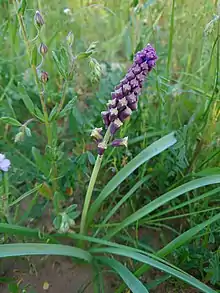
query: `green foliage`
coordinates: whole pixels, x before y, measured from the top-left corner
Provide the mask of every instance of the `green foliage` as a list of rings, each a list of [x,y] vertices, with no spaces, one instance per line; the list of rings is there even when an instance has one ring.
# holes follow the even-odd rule
[[[219,143],[220,130],[219,85],[220,44],[219,35],[220,28],[219,1],[194,1],[188,0],[150,1],[103,1],[62,1],[54,6],[54,1],[1,1],[0,48],[0,151],[12,162],[8,173],[0,172],[0,257],[28,255],[65,255],[88,262],[99,272],[104,265],[112,269],[125,282],[115,292],[123,292],[125,286],[134,292],[147,292],[161,283],[171,281],[171,277],[185,282],[203,292],[218,292],[220,284],[219,260],[220,228],[219,197],[220,170],[219,165],[220,158]],[[151,72],[139,100],[139,108],[125,124],[118,134],[119,138],[129,136],[128,149],[108,147],[101,161],[96,161],[96,143],[91,140],[90,133],[93,128],[103,126],[101,115],[114,88],[124,76],[135,53],[143,48],[149,42],[155,46],[159,59],[155,70]],[[147,273],[151,267],[166,272],[162,277],[145,284],[140,281],[142,275]],[[0,277],[0,282],[7,283],[9,292],[16,293],[21,291],[13,280]],[[36,10],[40,10],[45,23],[41,26],[35,26],[34,15]],[[47,44],[48,52],[42,57],[38,49],[41,42]],[[74,240],[74,247],[61,245],[66,238]],[[45,84],[41,77],[43,72],[49,75],[49,79]],[[81,214],[87,204],[89,213]],[[91,176],[93,167],[98,178]],[[45,227],[44,222],[49,222],[50,229]],[[29,243],[34,239],[41,243]],[[89,190],[90,198],[85,196]],[[63,10],[69,8],[68,13]]]

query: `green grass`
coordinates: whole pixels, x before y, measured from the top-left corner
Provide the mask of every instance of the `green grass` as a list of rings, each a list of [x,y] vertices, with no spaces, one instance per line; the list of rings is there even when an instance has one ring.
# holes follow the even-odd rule
[[[14,6],[20,1],[1,1],[0,45],[0,149],[11,161],[12,166],[8,173],[0,173],[0,230],[1,242],[0,257],[36,254],[61,254],[64,248],[66,255],[83,259],[101,270],[102,265],[107,265],[125,282],[115,292],[122,292],[126,286],[135,292],[148,292],[148,284],[140,283],[140,276],[147,273],[151,267],[164,271],[162,282],[173,282],[167,276],[186,282],[204,292],[218,292],[220,283],[219,268],[220,218],[219,213],[220,150],[219,47],[220,17],[217,9],[218,1],[169,0],[129,1],[125,0],[91,1],[84,0],[62,1],[56,5],[50,0],[43,2],[23,1],[23,11]],[[113,88],[122,79],[136,52],[144,47],[149,42],[156,48],[158,57],[157,66],[149,76],[140,99],[138,109],[120,130],[118,137],[129,137],[128,148],[108,148],[102,160],[95,165],[96,147],[89,134],[94,127],[102,127],[101,111],[105,110],[107,101]],[[43,212],[52,205],[53,213],[50,221],[54,233],[50,235],[47,231],[43,235],[44,227],[34,229],[28,228],[29,219],[43,220]],[[38,79],[36,68],[42,61],[37,49],[42,40],[49,48],[42,67],[49,75],[49,81],[43,88]],[[161,249],[154,247],[140,231],[156,231]],[[33,21],[36,9],[40,10],[45,20],[45,24],[35,39],[38,32]],[[88,190],[89,196],[85,197],[94,165],[102,168],[97,178],[93,177],[95,186]],[[74,247],[62,247],[63,240],[66,236],[74,240]],[[72,49],[65,39],[69,31],[73,31],[74,39]],[[26,207],[24,213],[20,211],[25,201]],[[86,207],[81,219],[82,204]],[[64,13],[65,8],[71,9],[69,14]],[[70,60],[74,56],[78,57],[74,63]]]

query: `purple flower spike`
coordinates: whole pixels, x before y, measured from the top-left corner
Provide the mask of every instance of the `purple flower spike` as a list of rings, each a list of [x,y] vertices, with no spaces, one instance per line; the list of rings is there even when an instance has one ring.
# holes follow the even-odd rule
[[[111,92],[112,100],[107,102],[108,110],[101,113],[105,124],[107,127],[110,126],[110,131],[113,136],[119,128],[123,125],[123,121],[129,117],[133,111],[137,110],[138,104],[138,95],[141,93],[145,78],[151,70],[152,70],[156,63],[157,57],[155,49],[149,43],[144,49],[140,51],[135,55],[133,65],[129,69],[126,75],[115,88],[114,92]]]
[[[0,170],[4,172],[7,172],[10,167],[11,164],[10,160],[9,160],[5,158],[5,156],[6,155],[0,154]]]

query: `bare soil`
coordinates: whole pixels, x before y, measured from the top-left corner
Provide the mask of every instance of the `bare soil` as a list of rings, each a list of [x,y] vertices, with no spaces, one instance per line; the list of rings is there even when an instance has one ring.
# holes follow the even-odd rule
[[[94,293],[92,282],[94,277],[91,266],[74,264],[70,258],[62,257],[32,257],[28,258],[5,259],[0,269],[0,277],[13,278],[19,286],[21,290],[25,288],[27,293]],[[6,284],[0,284],[0,293],[10,293]],[[105,293],[112,293],[110,282],[105,281]]]

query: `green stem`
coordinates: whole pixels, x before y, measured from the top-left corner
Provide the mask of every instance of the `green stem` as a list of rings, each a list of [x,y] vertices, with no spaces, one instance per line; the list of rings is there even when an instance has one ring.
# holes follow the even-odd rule
[[[31,48],[30,43],[28,39],[26,30],[22,15],[18,13],[17,14],[18,21],[21,29],[21,30],[25,44],[27,53],[28,53],[29,61],[31,67],[34,75],[36,84],[38,88],[40,100],[45,121],[45,125],[48,139],[48,142],[49,146],[52,140],[51,131],[48,119],[48,115],[46,105],[44,99],[44,91],[41,86],[39,81],[37,71],[35,65],[31,64]],[[17,4],[16,1],[14,1],[14,5],[17,12]]]
[[[25,44],[29,59],[29,62],[33,72],[35,80],[35,82],[38,88],[41,105],[44,117],[46,131],[48,142],[49,147],[53,147],[53,141],[51,125],[50,126],[48,115],[46,104],[44,98],[44,87],[41,86],[38,76],[36,67],[31,61],[31,46],[27,36],[27,33],[23,19],[23,17],[21,14],[17,13],[17,16],[18,20],[21,30]],[[55,178],[57,177],[57,173],[56,164],[53,163],[52,166],[51,176],[52,182],[52,188],[54,193],[57,189],[57,186]],[[17,2],[14,0],[14,5],[17,12]]]
[[[3,204],[3,212],[5,217],[10,224],[9,211],[8,209],[9,205],[9,185],[8,174],[7,172],[3,172],[4,191],[4,195],[2,200]]]
[[[83,208],[80,226],[80,232],[82,235],[86,234],[87,230],[86,223],[88,211],[90,204],[92,195],[97,178],[101,165],[103,158],[103,156],[98,155],[93,170],[90,180],[86,195]],[[107,130],[104,138],[103,141],[107,145],[111,136],[110,131],[110,126]]]
[[[172,55],[173,43],[174,27],[174,22],[175,4],[175,0],[172,0],[172,8],[170,20],[170,28],[169,45],[168,53],[167,70],[167,79],[169,76],[171,64]]]

